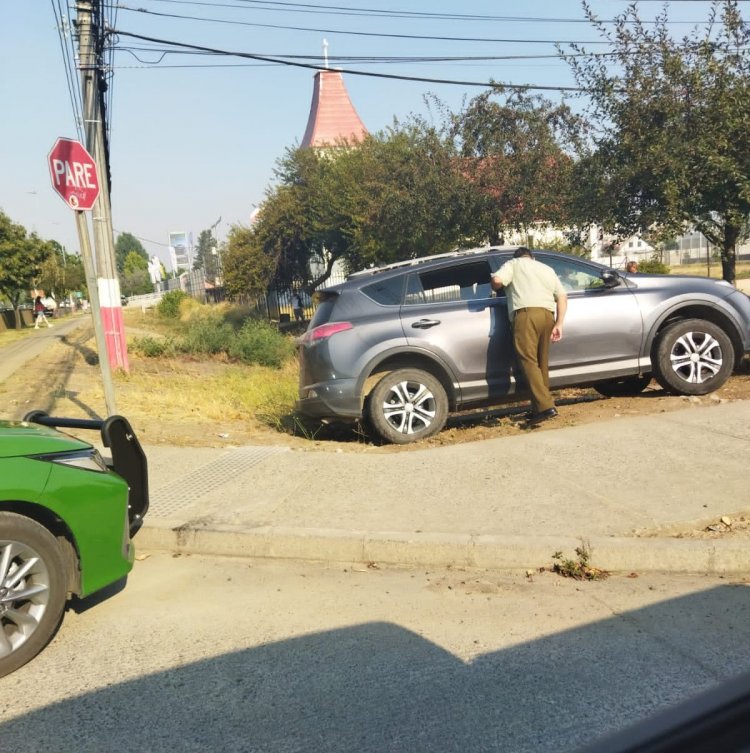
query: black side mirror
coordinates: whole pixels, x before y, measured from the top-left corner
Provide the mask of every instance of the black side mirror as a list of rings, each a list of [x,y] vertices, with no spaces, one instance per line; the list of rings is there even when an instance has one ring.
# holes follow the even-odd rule
[[[601,277],[605,287],[610,288],[618,286],[621,282],[620,274],[616,270],[609,268],[602,270]]]

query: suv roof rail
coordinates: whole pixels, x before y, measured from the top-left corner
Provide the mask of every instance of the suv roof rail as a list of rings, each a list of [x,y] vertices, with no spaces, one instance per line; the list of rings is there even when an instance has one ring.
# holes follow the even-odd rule
[[[352,279],[403,267],[411,266],[415,266],[435,260],[482,254],[488,253],[492,251],[515,251],[520,246],[485,246],[481,247],[466,249],[457,249],[453,251],[427,256],[414,258],[377,267],[372,267],[348,274],[347,279]]]

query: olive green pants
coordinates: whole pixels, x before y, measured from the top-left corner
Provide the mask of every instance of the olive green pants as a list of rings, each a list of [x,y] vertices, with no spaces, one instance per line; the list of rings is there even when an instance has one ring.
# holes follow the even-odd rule
[[[549,388],[548,357],[551,333],[554,326],[554,315],[547,309],[534,307],[515,310],[513,328],[514,345],[518,356],[520,366],[527,380],[531,394],[532,410],[536,413],[555,407]]]

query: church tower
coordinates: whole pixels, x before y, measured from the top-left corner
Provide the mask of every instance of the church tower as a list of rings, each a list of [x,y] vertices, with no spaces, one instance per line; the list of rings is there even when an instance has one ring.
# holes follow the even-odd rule
[[[368,132],[352,104],[345,86],[341,72],[327,69],[315,73],[313,94],[307,126],[301,145],[303,147],[332,147],[339,141],[345,139],[350,142],[361,141]],[[324,51],[328,44],[324,42]],[[327,51],[325,57],[327,67]]]

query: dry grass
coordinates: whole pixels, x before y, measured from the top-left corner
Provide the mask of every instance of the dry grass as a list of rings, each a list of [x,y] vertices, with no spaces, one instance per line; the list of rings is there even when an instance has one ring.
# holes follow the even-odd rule
[[[193,418],[214,421],[259,421],[267,424],[267,414],[282,416],[292,411],[296,397],[298,373],[296,361],[290,361],[279,370],[260,366],[245,366],[212,361],[191,361],[183,359],[153,359],[131,358],[131,374],[119,373],[115,379],[119,402],[132,416],[144,412],[165,417]]]
[[[705,277],[709,276],[707,266],[705,262],[701,263],[682,265],[675,265],[670,268],[670,274],[683,275],[700,276]],[[735,272],[737,279],[744,279],[750,277],[750,262],[737,262]],[[722,271],[721,262],[712,260],[710,266],[710,277],[714,279],[722,279]]]

